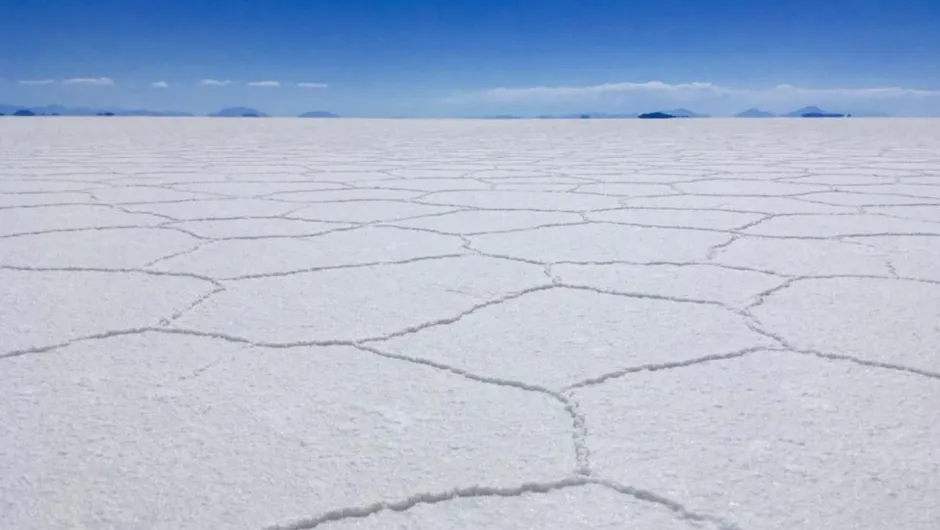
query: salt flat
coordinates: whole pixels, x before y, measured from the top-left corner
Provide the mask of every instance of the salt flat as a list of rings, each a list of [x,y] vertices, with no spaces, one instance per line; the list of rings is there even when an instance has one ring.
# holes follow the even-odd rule
[[[14,529],[374,529],[385,528],[878,529],[937,530],[940,520],[940,120],[416,121],[387,120],[0,118],[0,527]]]

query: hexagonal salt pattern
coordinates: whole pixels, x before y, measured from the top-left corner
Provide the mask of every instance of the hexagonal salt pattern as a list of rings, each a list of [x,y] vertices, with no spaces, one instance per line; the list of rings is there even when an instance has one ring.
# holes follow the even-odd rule
[[[896,364],[940,373],[940,302],[940,284],[894,279],[848,277],[848,278],[802,279],[772,293],[751,311],[764,329],[772,331],[794,348],[846,355],[872,362]]]
[[[22,356],[3,361],[0,410],[8,422],[0,433],[0,492],[4,500],[4,525],[13,528],[256,528],[332,507],[395,499],[405,492],[437,491],[486,483],[511,486],[526,480],[549,481],[565,476],[574,465],[569,417],[552,397],[505,386],[483,384],[425,366],[383,358],[347,347],[275,349],[255,348],[214,338],[155,333],[144,334],[77,343],[47,355]]]
[[[783,529],[802,528],[906,528],[924,530],[935,528],[940,516],[936,501],[940,494],[940,431],[940,380],[910,373],[781,352],[759,352],[737,359],[721,360],[677,369],[638,373],[577,391],[575,397],[587,419],[587,442],[596,476],[626,481],[643,480],[646,486],[681,503],[690,510],[720,513],[740,528]]]
[[[624,296],[579,289],[557,288],[530,293],[500,304],[482,308],[447,326],[434,326],[378,344],[378,349],[429,360],[469,372],[505,380],[522,381],[550,388],[560,388],[587,380],[601,379],[620,370],[640,366],[655,366],[682,363],[696,358],[774,344],[769,339],[749,329],[744,319],[721,307],[682,299],[663,300],[642,296]]]
[[[49,119],[0,121],[0,527],[30,530],[81,528],[227,529],[508,528],[765,529],[826,528],[935,530],[939,527],[940,345],[940,130],[932,120],[678,120],[664,123],[618,120],[123,120]]]

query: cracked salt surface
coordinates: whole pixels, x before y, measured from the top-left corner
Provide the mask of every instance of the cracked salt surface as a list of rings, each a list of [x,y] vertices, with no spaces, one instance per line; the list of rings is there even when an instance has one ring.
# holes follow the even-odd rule
[[[527,528],[746,529],[834,528],[934,530],[940,526],[940,411],[940,216],[940,131],[931,120],[595,122],[381,121],[62,119],[0,121],[0,526],[19,529],[112,528],[219,529]]]

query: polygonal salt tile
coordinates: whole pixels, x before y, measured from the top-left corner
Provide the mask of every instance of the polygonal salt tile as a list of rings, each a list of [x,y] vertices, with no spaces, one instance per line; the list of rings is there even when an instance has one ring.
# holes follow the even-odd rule
[[[714,163],[708,163],[705,167],[713,166],[720,178],[727,180],[740,179],[744,180],[751,179],[762,179],[781,178],[801,174],[801,172],[775,166],[773,158],[775,154],[778,159],[786,160],[792,158],[789,153],[782,156],[771,149],[758,148],[756,151],[760,153],[760,159],[743,162],[737,159],[736,155],[709,150],[708,157],[714,159]]]
[[[417,191],[369,188],[367,189],[349,189],[314,191],[281,192],[268,196],[269,199],[289,202],[308,203],[378,200],[408,200],[421,195],[425,192]]]
[[[407,180],[403,179],[380,179],[372,181],[364,181],[355,183],[358,186],[367,187],[373,187],[392,190],[421,191],[426,192],[449,190],[464,190],[487,189],[492,188],[489,184],[475,179],[468,176],[464,178],[450,178],[416,179]]]
[[[578,179],[564,175],[546,174],[544,169],[525,168],[513,169],[501,168],[503,169],[482,169],[471,172],[473,177],[485,179],[497,182],[512,183],[517,183],[529,180],[534,180],[544,183],[570,183]]]
[[[411,168],[407,169],[393,169],[388,171],[386,176],[390,175],[396,177],[408,180],[429,179],[454,178],[458,178],[466,174],[467,171],[456,169],[434,169]]]
[[[305,341],[359,340],[384,336],[434,322],[454,318],[476,306],[508,295],[549,284],[540,266],[478,257],[434,259],[401,264],[327,270],[274,277],[248,279],[227,283],[225,291],[213,297],[178,320],[179,327],[229,334],[269,343],[289,343]]]
[[[14,179],[0,178],[0,193],[51,193],[77,191],[83,191],[95,185],[82,181],[58,180],[48,180],[37,178],[21,178]]]
[[[772,344],[768,339],[748,329],[743,319],[720,307],[698,303],[639,298],[564,288],[556,288],[536,292],[476,311],[449,325],[432,327],[377,344],[381,350],[440,363],[483,376],[559,388],[632,367],[672,363],[759,346]]]
[[[327,522],[317,526],[326,530],[405,530],[439,530],[444,528],[454,530],[476,530],[486,528],[498,528],[502,530],[560,529],[571,530],[587,530],[625,528],[636,530],[686,530],[715,528],[668,509],[664,505],[638,499],[595,484],[551,490],[544,493],[525,493],[518,495],[485,495],[469,497],[457,497],[443,502],[419,503],[405,511],[383,510],[366,517],[349,517]]]
[[[497,183],[493,185],[492,189],[496,191],[540,192],[570,192],[574,186],[570,184],[553,184],[543,183],[521,184],[505,184]]]
[[[247,198],[265,196],[285,192],[309,191],[343,189],[342,185],[331,183],[315,182],[304,180],[292,181],[238,182],[227,181],[221,182],[203,182],[176,184],[172,187],[176,189],[209,194],[215,194]]]
[[[226,156],[224,163],[213,163],[211,167],[212,172],[220,174],[231,175],[258,175],[262,176],[274,174],[286,174],[299,175],[311,172],[309,168],[305,166],[286,163],[267,164],[262,162],[241,163],[243,164],[233,163],[236,156]]]
[[[857,193],[853,191],[842,191],[838,192],[828,192],[809,194],[800,197],[804,200],[829,204],[848,206],[903,205],[922,204],[929,200],[926,199],[896,195],[890,195],[866,193]]]
[[[88,191],[99,201],[104,203],[113,204],[156,203],[212,199],[211,195],[183,191],[157,186],[115,186],[111,187],[97,187]]]
[[[765,218],[762,214],[720,211],[668,209],[626,208],[599,212],[593,212],[586,214],[588,220],[662,227],[683,227],[722,230],[735,230]]]
[[[572,177],[557,175],[533,175],[535,176],[523,177],[495,178],[486,178],[486,181],[498,186],[521,186],[558,185],[570,189],[575,186],[588,184],[592,181]]]
[[[796,276],[853,275],[891,276],[886,253],[860,243],[827,240],[769,239],[750,237],[743,237],[716,252],[713,262],[731,266],[751,268],[778,274]]]
[[[618,182],[616,183],[597,183],[585,184],[578,187],[576,192],[583,193],[629,197],[658,196],[677,195],[679,192],[672,186],[662,184],[630,183]]]
[[[70,232],[56,232],[9,238],[0,238],[0,265],[21,267],[56,268],[109,268],[114,269],[141,268],[154,260],[189,249],[200,243],[198,239],[177,231],[160,229],[117,228]]]
[[[744,305],[762,292],[781,284],[785,279],[769,274],[744,270],[735,270],[712,265],[634,265],[630,264],[578,265],[560,264],[552,267],[552,274],[565,285],[584,286],[606,291],[708,301],[734,306]]]
[[[316,168],[320,170],[307,173],[306,177],[315,182],[342,183],[354,183],[389,178],[388,174],[379,170],[361,170],[349,169],[345,171],[337,170],[331,170],[318,164]]]
[[[546,262],[570,261],[575,262],[624,261],[633,262],[662,261],[693,261],[705,259],[711,247],[728,241],[730,236],[726,234],[668,228],[657,228],[610,225],[578,225],[534,229],[529,231],[472,236],[472,247],[485,253]]]
[[[790,182],[813,184],[818,184],[830,186],[862,186],[882,184],[889,184],[894,182],[894,178],[889,176],[869,175],[857,174],[859,175],[845,174],[815,174],[798,177],[790,178],[786,180]]]
[[[245,276],[266,275],[318,268],[402,261],[418,258],[460,254],[464,253],[462,240],[457,237],[385,227],[373,227],[360,229],[339,231],[305,239],[285,238],[218,241],[204,246],[193,252],[162,261],[154,266],[154,270],[192,273],[217,278],[232,278]]]
[[[559,480],[575,466],[570,419],[560,403],[542,394],[477,382],[425,366],[383,358],[350,348],[253,349],[210,338],[148,334],[77,343],[51,353],[7,359],[0,375],[0,415],[15,420],[0,431],[0,494],[7,504],[3,524],[11,528],[171,528],[184,530],[257,528],[345,506],[397,500],[404,494],[487,484],[502,488],[530,481]],[[655,520],[657,508],[629,502],[633,514]]]
[[[891,194],[928,199],[935,199],[940,200],[940,186],[930,185],[908,184],[890,184],[886,185],[882,185],[866,187],[859,191],[864,193]]]
[[[146,187],[155,186],[166,187],[176,189],[177,185],[186,185],[194,182],[199,183],[205,183],[226,182],[223,176],[211,176],[201,172],[193,171],[168,171],[164,173],[143,174],[113,178],[104,183],[93,186],[99,188],[104,185],[115,186],[142,186]],[[181,189],[182,191],[187,192],[191,190]]]
[[[88,193],[78,192],[58,192],[40,193],[36,192],[24,193],[4,193],[0,192],[0,208],[19,207],[27,207],[49,205],[72,204],[89,203],[93,202],[92,198]]]
[[[796,348],[816,350],[826,353],[851,356],[874,362],[902,364],[924,370],[940,372],[940,326],[940,285],[906,280],[867,278],[831,278],[802,280],[772,294],[751,311],[762,327],[782,337]]]
[[[788,353],[761,352],[741,358],[654,372],[641,372],[577,391],[575,397],[588,425],[588,444],[595,475],[636,484],[680,503],[689,511],[719,514],[742,528],[789,530],[796,528],[880,530],[886,528],[933,530],[938,522],[937,500],[940,496],[940,445],[931,442],[940,438],[940,409],[931,405],[940,402],[939,381],[906,373]],[[800,322],[814,318],[800,316]]]
[[[910,220],[889,218],[884,216],[865,214],[851,214],[847,215],[809,215],[787,216],[772,218],[743,230],[748,234],[758,235],[820,238],[857,235],[912,234],[940,234],[940,224]]]
[[[126,207],[131,211],[152,213],[178,220],[221,219],[243,218],[248,217],[280,216],[298,208],[299,205],[260,199],[208,199],[175,203],[149,204],[137,204]]]
[[[803,214],[854,213],[858,210],[852,207],[831,205],[820,203],[813,203],[785,197],[742,197],[691,195],[687,196],[632,198],[625,200],[625,205],[640,208],[659,208],[721,210],[742,212],[772,214]]]
[[[867,212],[883,214],[908,219],[940,223],[940,204],[935,205],[919,205],[897,206],[886,206],[865,208]]]
[[[491,210],[487,211],[463,211],[391,223],[395,226],[429,229],[446,233],[461,234],[469,234],[527,229],[546,225],[572,223],[583,223],[583,219],[578,214],[567,212],[511,211]]]
[[[633,186],[640,184],[647,185],[665,185],[695,180],[701,178],[700,173],[666,172],[655,170],[641,171],[635,174],[627,171],[612,171],[607,174],[593,174],[580,171],[576,171],[576,175],[607,181],[606,184],[627,184]],[[678,193],[678,190],[672,188],[672,194]]]
[[[787,182],[762,181],[739,179],[711,179],[692,182],[674,184],[674,187],[685,193],[700,195],[735,196],[783,196],[829,190],[828,186]]]
[[[421,199],[423,203],[491,209],[543,210],[564,212],[565,211],[584,211],[620,207],[619,197],[609,197],[585,194],[545,192],[495,191],[448,191],[433,194]]]
[[[381,221],[391,221],[452,212],[456,208],[413,203],[393,201],[360,201],[341,203],[320,203],[292,212],[290,217],[323,221],[357,223],[369,223]]]
[[[913,171],[901,169],[892,169],[884,167],[876,167],[875,161],[883,160],[883,157],[874,157],[864,160],[864,154],[855,151],[854,161],[865,166],[846,166],[845,160],[836,160],[824,161],[820,160],[794,161],[788,161],[787,165],[793,167],[804,167],[806,171],[814,174],[828,176],[839,176],[843,175],[856,177],[861,176],[881,177],[910,176]]]
[[[112,331],[158,326],[165,320],[174,316],[213,290],[212,283],[194,278],[150,275],[139,273],[64,271],[0,270],[0,355],[33,348],[50,346],[80,337]]]
[[[6,209],[0,209],[0,237],[18,234],[32,234],[49,231],[89,229],[94,228],[151,226],[166,222],[162,218],[142,213],[128,213],[107,206],[83,205],[64,205]]]
[[[853,240],[865,245],[872,246],[885,252],[896,273],[903,278],[930,280],[940,282],[940,237],[934,236],[878,236],[870,237],[853,238]]]
[[[191,232],[200,236],[213,239],[247,238],[311,236],[334,230],[350,227],[351,225],[339,223],[327,223],[298,219],[276,218],[243,218],[233,219],[190,221],[174,223],[170,226]]]

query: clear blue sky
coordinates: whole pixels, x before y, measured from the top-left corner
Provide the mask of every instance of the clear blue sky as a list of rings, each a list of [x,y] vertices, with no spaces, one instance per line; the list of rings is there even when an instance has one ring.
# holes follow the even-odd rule
[[[206,112],[228,105],[248,105],[267,112],[285,114],[322,109],[357,115],[466,115],[507,112],[634,111],[683,106],[721,114],[757,105],[775,110],[806,104],[835,105],[905,112],[940,114],[940,51],[940,0],[326,0],[0,0],[0,102],[18,104],[109,105]],[[231,82],[224,86],[200,86],[203,79]],[[257,81],[277,81],[281,87],[247,86]],[[323,83],[327,88],[299,87],[297,83]],[[168,87],[151,86],[162,80]]]

